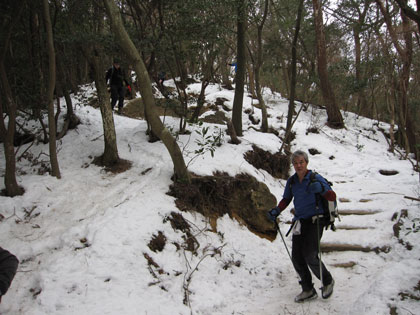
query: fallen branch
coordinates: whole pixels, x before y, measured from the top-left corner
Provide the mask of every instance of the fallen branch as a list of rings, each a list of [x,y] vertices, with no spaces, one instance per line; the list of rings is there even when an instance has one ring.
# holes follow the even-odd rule
[[[408,196],[404,196],[404,198],[416,201],[420,201],[420,198],[417,198]]]
[[[103,137],[103,134],[102,134],[97,137],[91,140],[92,142],[97,140],[102,137]]]
[[[21,161],[21,160],[26,152],[29,151],[30,148],[34,145],[36,138],[34,138],[34,140],[32,142],[25,150],[17,159],[17,161]],[[16,156],[21,146],[19,146],[19,147],[15,153],[15,157]]]
[[[410,159],[406,153],[404,155],[395,145],[392,149],[399,153],[401,158],[405,160],[407,160],[412,164],[413,168],[414,171],[419,172],[420,172],[418,161],[416,159],[416,163],[415,163]],[[381,128],[378,128],[382,133],[390,148],[391,149],[391,145],[389,142],[387,136],[386,138],[385,130]],[[393,151],[389,151],[391,152]]]
[[[219,255],[221,254],[221,250],[226,244],[226,243],[216,248],[212,247],[209,247],[203,250],[204,253],[208,250],[210,250],[211,251],[207,253],[203,256],[202,256],[194,268],[192,268],[186,256],[184,250],[184,255],[187,266],[187,270],[184,276],[184,282],[183,286],[184,292],[184,298],[183,302],[185,306],[186,305],[192,310],[190,299],[189,297],[190,293],[189,286],[191,282],[193,273],[196,271],[205,258],[210,256],[212,257],[217,254]]]
[[[368,195],[386,194],[390,194],[403,195],[402,193],[392,192],[374,192],[376,193],[371,193]]]

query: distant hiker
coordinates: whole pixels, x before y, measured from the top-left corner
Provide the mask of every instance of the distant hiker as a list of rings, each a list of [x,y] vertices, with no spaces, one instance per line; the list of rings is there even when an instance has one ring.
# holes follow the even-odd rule
[[[123,106],[125,93],[126,92],[124,82],[128,89],[131,93],[131,87],[125,76],[125,72],[120,66],[120,60],[116,58],[113,61],[113,66],[107,71],[106,75],[106,79],[107,85],[109,80],[109,82],[111,93],[111,107],[113,110],[118,100],[118,113],[122,113]]]
[[[234,74],[232,83],[235,83],[236,81],[237,66],[237,62],[235,61],[231,63],[228,63],[229,66],[234,67]]]
[[[166,78],[166,72],[162,71],[160,73],[159,71],[158,78],[158,82],[161,87],[163,87],[163,84]]]
[[[228,63],[229,66],[234,67],[234,71],[236,75],[237,69],[237,62],[236,61],[232,63]]]
[[[0,302],[1,304],[1,299],[3,295],[5,295],[9,288],[16,273],[19,261],[15,256],[6,250],[0,247]]]
[[[302,292],[295,297],[295,302],[301,302],[312,299],[317,298],[317,293],[312,282],[311,270],[314,275],[322,281],[322,296],[325,300],[333,294],[334,281],[330,273],[320,259],[319,255],[320,249],[320,242],[325,222],[322,215],[323,211],[321,204],[317,202],[317,194],[321,194],[326,199],[330,201],[336,201],[336,195],[327,182],[321,175],[316,174],[314,182],[310,180],[312,171],[307,169],[309,160],[307,154],[302,151],[297,151],[292,154],[291,160],[296,173],[288,179],[286,185],[283,197],[278,206],[268,212],[269,219],[275,222],[277,217],[290,203],[293,200],[295,211],[293,221],[292,254],[292,260],[294,267],[301,279],[300,284],[302,288]]]

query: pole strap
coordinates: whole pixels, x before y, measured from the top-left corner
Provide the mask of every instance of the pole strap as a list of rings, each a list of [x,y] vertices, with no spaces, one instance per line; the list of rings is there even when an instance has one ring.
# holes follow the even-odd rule
[[[296,223],[296,219],[295,221],[293,221],[288,231],[285,236],[288,237],[288,236],[292,230]]]

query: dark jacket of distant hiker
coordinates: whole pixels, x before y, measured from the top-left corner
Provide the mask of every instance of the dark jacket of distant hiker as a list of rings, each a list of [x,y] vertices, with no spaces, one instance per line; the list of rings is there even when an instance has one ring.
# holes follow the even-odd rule
[[[109,79],[109,85],[112,86],[123,87],[125,81],[126,85],[129,85],[128,82],[125,77],[125,70],[120,67],[116,68],[118,67],[112,66],[114,67],[109,68],[106,74],[106,81],[108,82]]]
[[[6,294],[9,288],[16,273],[19,262],[17,258],[12,254],[8,251],[0,247],[0,303],[1,301],[1,297]]]
[[[107,71],[105,79],[108,84],[108,80],[109,82],[111,93],[111,108],[113,109],[118,100],[118,108],[120,112],[123,107],[124,97],[126,92],[124,84],[124,81],[127,87],[131,93],[131,88],[125,76],[125,72],[120,66],[119,59],[114,59],[113,66]]]

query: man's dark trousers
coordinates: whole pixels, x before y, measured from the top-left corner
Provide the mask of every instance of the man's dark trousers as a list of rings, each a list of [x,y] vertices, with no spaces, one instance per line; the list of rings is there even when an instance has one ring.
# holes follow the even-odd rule
[[[292,242],[292,260],[295,268],[301,279],[300,285],[301,284],[303,291],[310,291],[313,287],[312,278],[310,269],[319,280],[320,278],[320,262],[318,254],[319,253],[318,246],[318,226],[317,221],[313,222],[311,218],[304,220],[300,220],[301,224],[301,235],[293,235]],[[323,286],[330,284],[332,280],[332,276],[326,268],[324,264],[322,266]],[[324,225],[320,219],[319,228],[319,240],[321,239]]]
[[[125,87],[121,85],[122,86],[116,85],[111,85],[111,106],[113,110],[118,100],[118,108],[121,109],[123,108],[123,105],[125,93]]]

